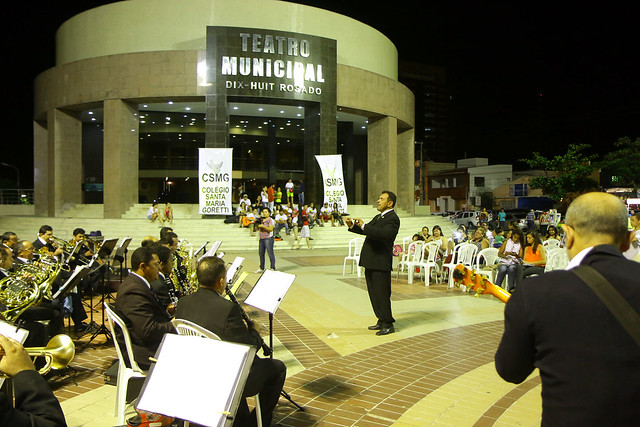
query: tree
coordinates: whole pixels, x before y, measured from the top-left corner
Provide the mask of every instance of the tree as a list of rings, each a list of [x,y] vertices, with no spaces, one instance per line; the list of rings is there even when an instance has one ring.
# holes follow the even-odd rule
[[[544,175],[531,179],[529,187],[542,189],[543,193],[558,203],[570,193],[581,193],[598,188],[598,183],[591,177],[597,166],[593,162],[597,156],[582,153],[591,147],[589,144],[570,144],[566,153],[548,159],[537,152],[533,152],[531,158],[521,160],[532,168],[544,170]]]
[[[640,183],[640,137],[633,141],[629,137],[620,138],[613,144],[617,149],[605,155],[601,165],[603,169],[607,169],[611,174],[617,178],[619,186],[631,186],[636,192]]]

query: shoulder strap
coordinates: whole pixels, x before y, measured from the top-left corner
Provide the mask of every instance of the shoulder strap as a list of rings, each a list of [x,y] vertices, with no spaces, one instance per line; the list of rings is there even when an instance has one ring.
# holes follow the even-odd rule
[[[575,274],[593,290],[593,291],[601,300],[640,347],[640,315],[631,306],[600,273],[590,266],[582,265],[571,270]]]

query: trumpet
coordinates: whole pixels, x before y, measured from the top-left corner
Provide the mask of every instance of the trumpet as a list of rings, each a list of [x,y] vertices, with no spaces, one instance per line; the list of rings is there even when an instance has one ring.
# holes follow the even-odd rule
[[[45,365],[37,371],[42,375],[48,373],[52,368],[57,370],[65,368],[73,359],[75,355],[75,345],[69,336],[62,334],[54,336],[45,347],[30,347],[25,349],[29,355],[34,358],[41,357],[45,357],[46,361]],[[0,346],[0,356],[5,356],[4,351]],[[0,378],[7,378],[7,375],[0,375]]]

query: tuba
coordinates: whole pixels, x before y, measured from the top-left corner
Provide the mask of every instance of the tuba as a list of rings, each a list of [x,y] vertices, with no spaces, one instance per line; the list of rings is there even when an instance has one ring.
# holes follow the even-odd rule
[[[0,304],[4,306],[5,310],[1,312],[2,316],[8,321],[12,323],[28,308],[41,302],[43,298],[51,299],[51,286],[60,272],[62,265],[55,257],[49,256],[41,256],[39,260],[31,264],[24,265],[15,272],[0,280]]]

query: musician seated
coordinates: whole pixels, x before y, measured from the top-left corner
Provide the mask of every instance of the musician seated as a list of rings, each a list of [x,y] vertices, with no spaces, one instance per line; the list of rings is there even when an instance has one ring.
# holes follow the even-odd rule
[[[216,257],[206,257],[201,260],[196,269],[199,286],[197,291],[180,299],[176,313],[176,318],[191,321],[217,334],[222,340],[260,347],[263,341],[253,322],[246,324],[243,320],[243,311],[239,305],[222,297],[226,287],[226,269],[224,261]],[[259,393],[263,426],[270,426],[274,410],[282,390],[286,376],[286,366],[279,360],[267,358],[261,358],[256,355],[249,374],[243,393],[243,397],[248,397]],[[241,399],[240,405],[233,425],[248,425],[255,421],[255,415],[250,413],[245,399]]]
[[[118,289],[115,305],[116,311],[126,322],[131,339],[134,357],[141,369],[147,370],[150,366],[149,358],[154,356],[163,338],[165,333],[176,333],[175,329],[170,321],[170,317],[151,288],[150,283],[158,279],[159,265],[158,257],[149,246],[136,249],[131,256],[131,270]],[[124,347],[124,340],[122,334],[117,330],[117,338],[122,349]]]
[[[9,248],[5,247],[0,247],[0,280],[8,276],[10,270],[13,264],[13,256],[12,252]]]
[[[44,378],[36,371],[30,357],[21,344],[14,340],[0,335],[0,345],[4,352],[4,356],[0,356],[0,372],[11,377],[14,385],[15,408],[11,399],[0,391],[0,425],[16,427],[46,426],[59,427],[67,425],[60,405]]]
[[[155,244],[150,246],[152,250],[158,257],[160,263],[158,279],[150,283],[151,286],[154,290],[162,306],[167,310],[172,301],[171,294],[176,291],[170,277],[174,265],[171,250],[166,246],[159,244]]]
[[[51,256],[57,257],[63,253],[63,249],[55,246],[52,241],[53,235],[53,230],[51,226],[47,225],[40,226],[38,237],[33,243],[34,249],[36,251],[43,251],[47,252]]]
[[[25,344],[32,347],[39,346],[44,346],[50,338],[58,333],[62,330],[62,316],[60,306],[47,299],[43,299],[39,304],[29,307],[19,316],[18,320],[25,322],[24,328],[30,331],[29,335]],[[14,245],[14,255],[15,259],[14,266],[18,273],[20,268],[33,263],[34,255],[34,247],[32,243],[23,239]],[[49,332],[42,326],[48,321]]]

